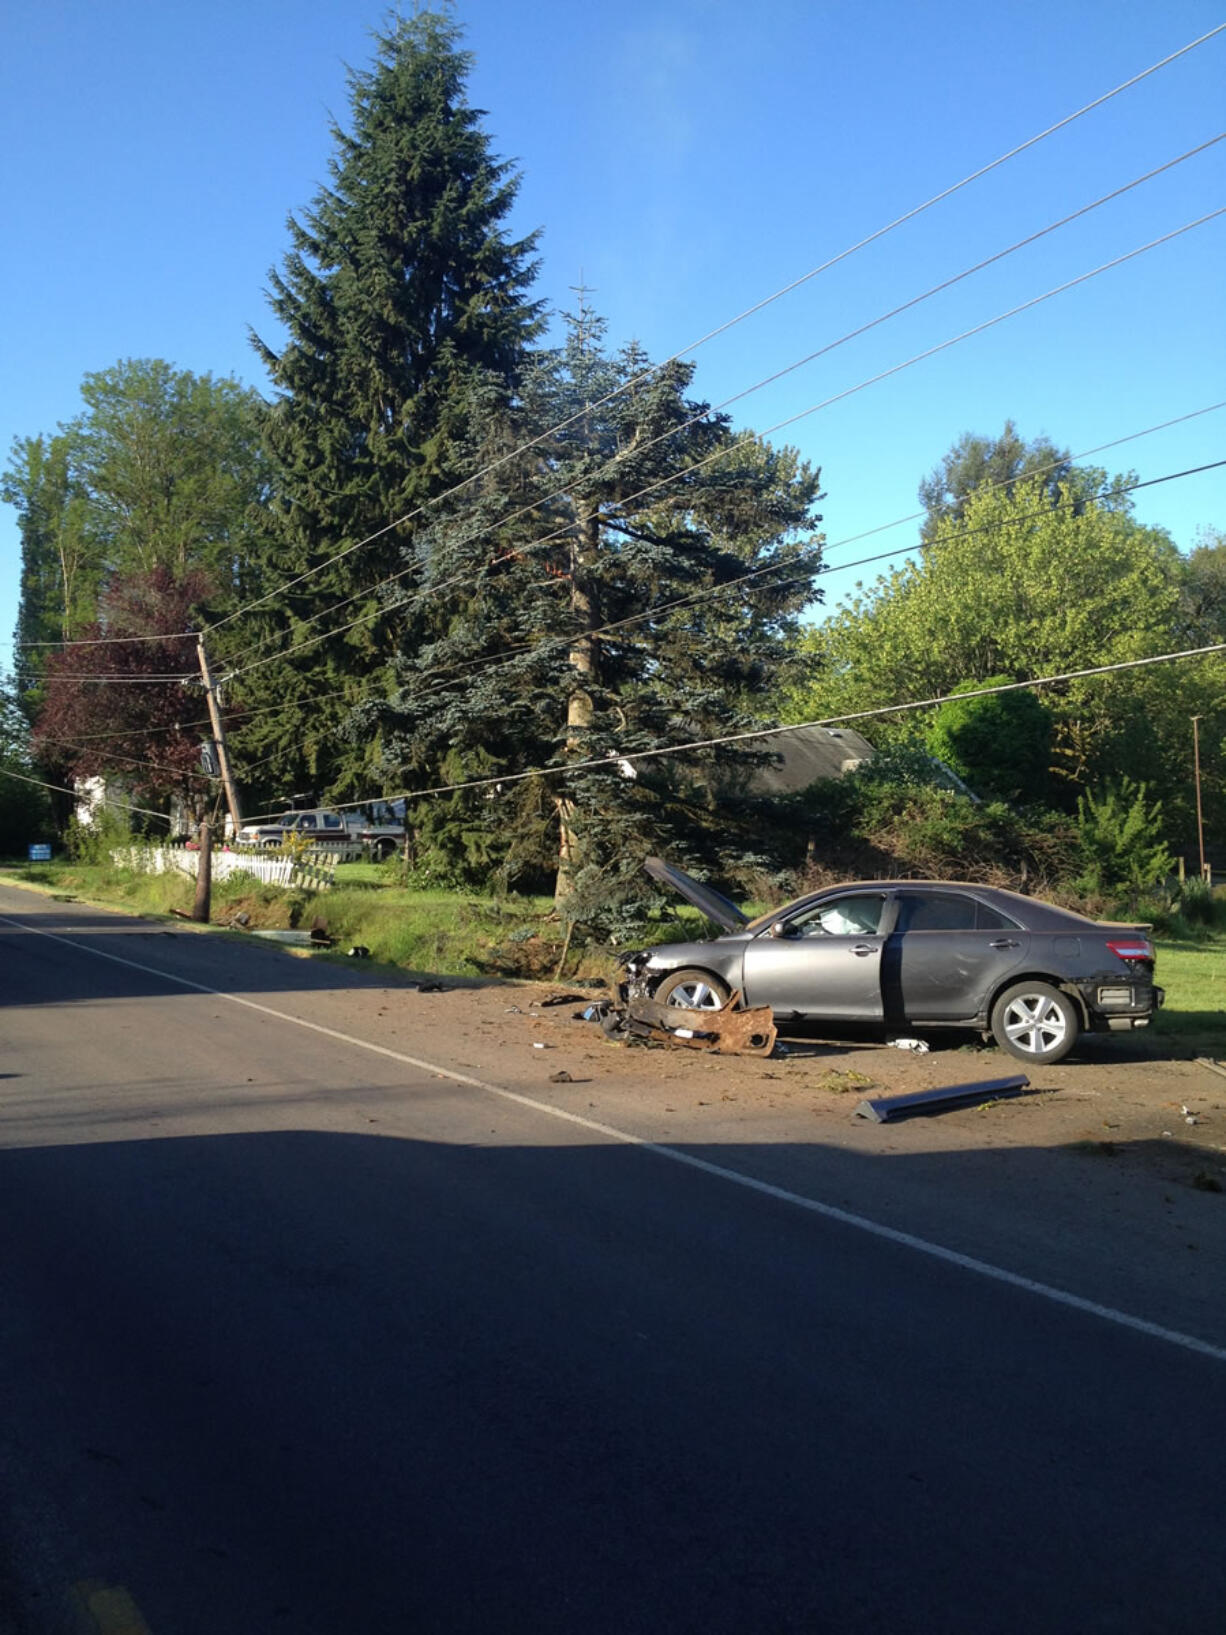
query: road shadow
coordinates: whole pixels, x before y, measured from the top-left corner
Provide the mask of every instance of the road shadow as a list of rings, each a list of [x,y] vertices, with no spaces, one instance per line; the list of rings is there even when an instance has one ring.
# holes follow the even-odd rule
[[[1187,1570],[1187,1541],[1213,1536],[1226,1416],[1214,1362],[862,1229],[850,1213],[911,1190],[1041,1195],[1050,1153],[873,1156],[823,1149],[685,1145],[683,1164],[626,1144],[468,1145],[302,1130],[0,1151],[0,1348],[8,1411],[2,1511],[32,1626],[48,1632],[54,1585],[96,1576],[126,1585],[152,1627],[188,1635],[271,1631],[672,1632],[1212,1628],[1226,1593],[1226,1557],[1208,1550]],[[826,1213],[805,1208],[779,1191],[782,1174],[804,1193],[820,1171]],[[1042,1515],[1057,1515],[1037,1559],[1017,1543]],[[1155,1397],[1197,1406],[1187,1427],[1152,1411]]]
[[[0,960],[8,979],[0,985],[0,1006],[71,1003],[61,974],[65,955],[75,959],[75,985],[83,1002],[164,994],[185,984],[265,995],[355,989],[415,988],[427,991],[502,986],[499,978],[443,975],[376,964],[368,959],[346,959],[343,950],[293,950],[241,932],[207,932],[90,907],[57,904],[54,908],[0,909]]]

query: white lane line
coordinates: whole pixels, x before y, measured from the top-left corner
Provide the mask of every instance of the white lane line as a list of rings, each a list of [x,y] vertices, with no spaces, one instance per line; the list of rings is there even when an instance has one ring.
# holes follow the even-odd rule
[[[0,915],[0,923],[40,935],[70,948],[231,1003],[472,1088],[709,1175],[751,1191],[1055,1303],[1226,1364],[1226,1348],[1049,1285],[846,1210],[797,1193],[724,1166],[449,1068],[286,1013],[255,1001],[211,987]]]

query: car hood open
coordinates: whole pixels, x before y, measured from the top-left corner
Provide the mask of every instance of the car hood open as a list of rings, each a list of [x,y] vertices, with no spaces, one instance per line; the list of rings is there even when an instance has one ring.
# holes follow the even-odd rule
[[[695,880],[682,870],[658,857],[648,857],[643,866],[653,879],[675,891],[694,906],[706,917],[727,931],[738,931],[749,923],[749,917],[728,899],[714,889]]]

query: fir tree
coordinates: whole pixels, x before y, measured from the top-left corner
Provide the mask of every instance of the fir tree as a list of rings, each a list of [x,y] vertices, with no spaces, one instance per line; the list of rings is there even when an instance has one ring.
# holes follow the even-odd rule
[[[539,355],[516,401],[488,394],[468,456],[475,470],[513,453],[461,506],[447,507],[415,543],[416,567],[434,623],[433,640],[400,655],[401,692],[381,718],[400,774],[459,781],[552,764],[559,773],[451,798],[454,862],[486,857],[491,832],[507,870],[551,865],[567,916],[603,922],[646,894],[640,860],[655,847],[692,856],[738,852],[728,828],[712,848],[711,802],[727,795],[745,755],[731,747],[592,768],[583,762],[749,729],[761,722],[755,702],[777,679],[798,610],[810,600],[820,541],[808,534],[820,478],[791,451],[733,434],[726,418],[688,396],[693,366],[676,362],[654,371],[636,345],[613,357],[603,347],[603,324],[582,304],[561,351]],[[438,842],[444,824],[419,812]]]
[[[243,689],[249,704],[285,696],[288,711],[249,728],[244,741],[253,753],[273,749],[274,775],[345,793],[369,789],[370,748],[345,732],[352,703],[379,686],[390,659],[393,629],[404,641],[403,617],[389,621],[373,588],[395,568],[416,524],[394,525],[455,483],[473,383],[488,375],[511,383],[538,325],[538,307],[526,295],[535,273],[535,234],[515,240],[505,229],[519,183],[513,169],[497,159],[464,90],[471,58],[460,49],[454,24],[425,12],[380,34],[372,68],[350,75],[350,128],[335,125],[331,180],[301,219],[289,219],[292,250],[271,277],[270,306],[287,339],[281,345],[254,338],[278,395],[268,417],[267,436],[277,475],[272,532],[262,567],[269,589],[306,575],[238,633],[283,650],[307,640],[301,651],[252,672]],[[320,632],[343,625],[349,629],[320,641]]]

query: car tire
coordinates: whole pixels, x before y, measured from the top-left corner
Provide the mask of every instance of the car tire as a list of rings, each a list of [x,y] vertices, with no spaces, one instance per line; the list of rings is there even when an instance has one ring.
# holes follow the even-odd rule
[[[376,842],[375,849],[376,859],[381,862],[385,862],[389,860],[395,855],[398,848],[396,842],[388,837]]]
[[[1072,1050],[1080,1031],[1080,1019],[1073,1000],[1050,983],[1034,980],[1015,983],[1001,994],[992,1009],[991,1020],[992,1033],[1000,1047],[1018,1059],[1037,1065],[1061,1061]]]
[[[656,989],[653,996],[658,1003],[696,1009],[720,1009],[726,1004],[731,990],[721,979],[709,972],[695,968],[684,968],[670,974]]]

